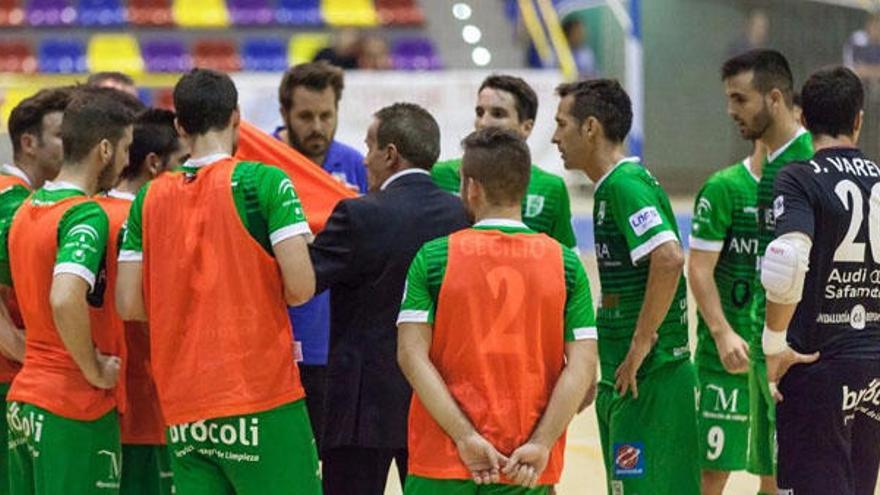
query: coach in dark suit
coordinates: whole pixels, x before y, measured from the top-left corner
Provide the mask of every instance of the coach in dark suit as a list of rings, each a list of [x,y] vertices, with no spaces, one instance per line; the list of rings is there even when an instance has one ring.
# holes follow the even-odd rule
[[[396,322],[408,268],[416,252],[425,242],[469,226],[461,199],[438,189],[428,172],[439,156],[440,134],[437,123],[429,113],[417,105],[398,103],[378,111],[366,137],[368,153],[365,159],[371,192],[364,197],[341,201],[310,248],[317,281],[316,293],[331,288],[331,322],[322,452],[324,488],[327,495],[382,495],[392,459],[396,461],[403,482],[406,472],[407,420],[411,390],[396,362]]]

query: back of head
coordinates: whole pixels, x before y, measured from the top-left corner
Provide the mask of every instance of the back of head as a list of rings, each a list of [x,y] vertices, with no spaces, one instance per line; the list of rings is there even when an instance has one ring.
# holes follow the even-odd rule
[[[63,112],[70,102],[72,94],[72,87],[61,87],[42,90],[20,102],[11,112],[8,123],[8,127],[13,149],[13,156],[17,157],[21,151],[21,137],[25,134],[32,134],[41,140],[43,116],[56,112]]]
[[[289,113],[293,103],[293,90],[298,87],[304,87],[310,90],[320,92],[329,87],[333,89],[337,105],[341,97],[344,86],[344,77],[343,70],[325,61],[318,61],[294,66],[287,70],[282,79],[279,89],[279,101],[283,110]]]
[[[479,91],[488,88],[508,92],[514,97],[519,121],[536,120],[538,105],[538,99],[536,94],[532,87],[523,79],[518,77],[507,75],[500,75],[496,74],[486,78],[480,86]]]
[[[832,137],[843,136],[853,136],[855,132],[855,123],[863,107],[865,95],[861,80],[854,72],[844,66],[821,70],[811,75],[805,83],[801,91],[803,114],[807,129],[814,135],[824,135]]]
[[[626,92],[617,80],[609,79],[592,79],[564,84],[557,87],[557,93],[561,98],[574,97],[570,113],[580,126],[590,117],[595,118],[602,126],[606,138],[615,143],[623,143],[631,128],[633,117],[631,100]]]
[[[74,163],[85,159],[89,154],[101,141],[106,139],[115,147],[125,130],[134,121],[134,114],[121,101],[105,91],[95,90],[95,88],[81,88],[76,91],[70,103],[65,110],[61,128],[62,142],[64,153],[65,162]]]
[[[102,94],[114,99],[124,106],[130,112],[135,116],[148,108],[135,96],[131,94],[113,87],[101,86],[82,86],[77,88],[77,91],[84,91],[89,94]]]
[[[175,86],[173,93],[173,99],[177,117],[177,121],[187,134],[194,135],[201,135],[211,131],[222,130],[228,127],[230,119],[238,104],[238,92],[233,82],[229,76],[217,71],[206,69],[194,69],[182,77]]]
[[[787,59],[778,51],[766,49],[756,49],[728,59],[723,65],[721,71],[721,80],[726,80],[742,73],[751,71],[754,75],[752,83],[753,87],[764,95],[775,89],[780,90],[789,108],[793,103],[793,76]]]
[[[134,122],[133,139],[129,149],[129,165],[123,169],[120,175],[120,179],[133,179],[139,176],[144,170],[146,159],[150,153],[156,154],[162,161],[165,166],[169,157],[180,146],[177,132],[174,126],[175,115],[172,111],[161,109],[151,108],[139,115]]]
[[[519,205],[526,193],[531,173],[531,159],[528,146],[517,134],[509,130],[493,127],[489,127],[472,133],[461,142],[464,149],[461,171],[462,177],[473,179],[483,187],[488,202],[494,206],[510,206]]]
[[[90,86],[100,87],[109,81],[121,85],[134,86],[135,84],[134,80],[128,75],[121,72],[113,71],[104,71],[91,74],[85,83]]]
[[[440,132],[438,124],[430,113],[418,105],[410,103],[396,103],[378,111],[375,116],[379,123],[376,131],[377,145],[381,148],[385,148],[390,144],[394,144],[399,154],[414,167],[430,170],[440,154]]]

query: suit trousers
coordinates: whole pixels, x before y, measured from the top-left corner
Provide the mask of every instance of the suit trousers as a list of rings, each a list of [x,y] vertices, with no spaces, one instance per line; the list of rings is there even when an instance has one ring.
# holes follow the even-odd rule
[[[384,495],[389,469],[393,459],[396,463],[402,488],[403,488],[407,473],[407,449],[382,449],[347,446],[327,449],[323,452],[322,463],[324,495]]]

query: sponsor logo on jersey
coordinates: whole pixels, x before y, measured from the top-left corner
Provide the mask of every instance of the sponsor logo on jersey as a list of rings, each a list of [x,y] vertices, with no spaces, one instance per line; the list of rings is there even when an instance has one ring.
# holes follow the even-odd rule
[[[851,390],[847,384],[843,385],[842,390],[842,411],[844,415],[844,425],[852,420],[856,412],[862,413],[876,420],[880,421],[880,410],[877,409],[880,404],[880,379],[875,378],[864,388]]]
[[[727,250],[738,254],[753,255],[758,255],[758,240],[754,238],[732,237]]]
[[[545,202],[545,197],[540,195],[535,195],[529,194],[526,198],[526,204],[525,217],[529,218],[533,218],[538,216],[543,210]]]
[[[606,211],[607,205],[606,201],[602,200],[599,204],[597,213],[596,218],[596,224],[601,226],[604,222],[606,215]]]
[[[705,197],[701,197],[698,202],[696,209],[695,216],[697,219],[704,220],[709,220],[711,217],[712,205],[710,201]]]
[[[652,228],[662,224],[662,218],[656,208],[648,206],[638,211],[629,217],[629,222],[631,227],[637,236],[640,236]]]
[[[208,420],[204,420],[176,425],[169,427],[169,435],[171,443],[209,442],[215,445],[223,445],[230,446],[234,445],[259,447],[259,418],[246,418],[240,417],[236,425],[230,423],[221,424]]]
[[[108,474],[106,480],[100,480],[95,483],[96,488],[101,489],[118,489],[121,473],[121,463],[120,454],[117,452],[106,450],[101,450],[97,453],[99,458],[107,459],[108,465]]]
[[[633,442],[631,443],[615,443],[613,451],[614,453],[614,475],[620,477],[639,477],[644,476],[645,472],[644,443],[640,442]]]
[[[773,216],[774,220],[781,217],[784,213],[785,210],[784,205],[784,200],[783,196],[779,196],[774,199],[773,205]]]

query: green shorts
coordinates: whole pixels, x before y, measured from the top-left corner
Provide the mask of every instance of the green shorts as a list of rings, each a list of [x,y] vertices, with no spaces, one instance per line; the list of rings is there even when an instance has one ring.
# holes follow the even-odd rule
[[[478,485],[471,480],[449,479],[435,479],[409,475],[406,480],[404,495],[546,495],[550,493],[551,485],[541,486],[531,489],[515,485],[496,484],[484,485]]]
[[[698,420],[701,458],[701,468],[722,471],[736,471],[745,469],[747,465],[749,433],[749,380],[746,374],[735,375],[710,368],[698,368],[698,379],[700,387]]]
[[[775,402],[769,389],[766,364],[762,355],[761,359],[753,359],[749,371],[750,425],[750,446],[748,454],[748,472],[762,476],[774,476],[776,472],[776,413]]]
[[[167,429],[168,446],[176,491],[181,495],[273,495],[277,494],[318,495],[322,493],[320,474],[314,438],[304,400],[299,400],[271,410],[253,414],[211,419],[172,426]]]
[[[599,384],[596,406],[600,435],[608,482],[608,493],[616,495],[641,494],[664,495],[698,495],[700,491],[700,477],[695,394],[696,380],[693,365],[688,359],[664,364],[638,381],[639,397],[634,400],[629,392],[622,398],[605,379]]]
[[[8,445],[8,428],[5,414],[0,414],[0,443],[0,470],[0,486],[5,487],[9,485],[8,462],[8,448],[2,446]],[[6,404],[6,397],[11,384],[7,383],[0,383],[0,400],[2,400],[2,404]]]
[[[173,477],[171,471],[168,450],[165,445],[130,445],[122,444],[123,467],[121,481],[121,493],[125,495],[170,495],[174,493],[173,486]]]
[[[115,410],[94,421],[80,421],[59,416],[28,403],[8,402],[7,407],[7,419],[9,427],[9,461],[10,493],[14,495],[73,495],[100,494],[111,495],[119,493],[122,460],[118,419]]]

